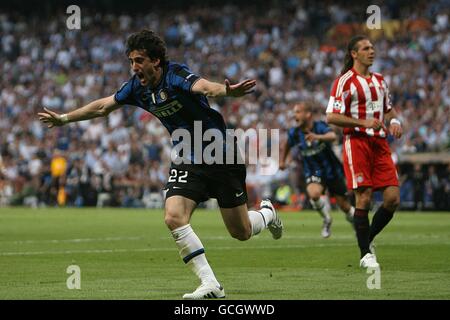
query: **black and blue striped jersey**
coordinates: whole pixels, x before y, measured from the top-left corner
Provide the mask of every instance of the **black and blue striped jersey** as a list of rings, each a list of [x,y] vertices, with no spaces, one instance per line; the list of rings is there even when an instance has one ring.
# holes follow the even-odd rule
[[[330,180],[339,179],[344,177],[343,168],[341,163],[333,151],[330,143],[321,141],[316,141],[310,142],[305,139],[306,134],[298,127],[288,129],[288,143],[290,147],[298,147],[303,163],[303,169],[305,178],[315,176]],[[311,133],[320,134],[325,134],[332,130],[324,121],[314,121]]]
[[[161,81],[155,88],[145,87],[141,85],[139,78],[135,75],[128,80],[115,94],[114,97],[117,103],[123,105],[131,105],[139,107],[151,113],[160,120],[167,129],[171,135],[177,129],[186,129],[190,134],[192,139],[200,139],[202,142],[203,149],[207,146],[209,142],[203,142],[202,138],[205,131],[209,129],[214,129],[219,130],[225,140],[226,128],[226,124],[221,114],[217,111],[211,108],[205,95],[192,93],[192,88],[195,82],[201,78],[189,70],[189,68],[185,65],[172,62],[168,62],[163,69],[163,75]],[[201,121],[201,130],[194,130],[194,122]],[[172,141],[174,146],[178,144],[181,140],[177,141]],[[191,141],[191,147],[194,147],[194,141]]]

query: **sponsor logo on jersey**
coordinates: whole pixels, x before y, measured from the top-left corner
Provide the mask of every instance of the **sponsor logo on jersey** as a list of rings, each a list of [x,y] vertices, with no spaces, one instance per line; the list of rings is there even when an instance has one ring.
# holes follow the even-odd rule
[[[381,103],[380,103],[376,101],[370,101],[367,105],[368,110],[370,110],[374,112],[380,111],[382,106]]]
[[[326,144],[322,142],[312,147],[308,146],[309,148],[305,150],[301,150],[300,152],[302,156],[307,157],[313,156],[321,152],[326,148]]]
[[[182,105],[176,100],[174,100],[162,106],[157,108],[156,110],[152,111],[153,114],[159,118],[162,118],[170,116],[182,109]]]

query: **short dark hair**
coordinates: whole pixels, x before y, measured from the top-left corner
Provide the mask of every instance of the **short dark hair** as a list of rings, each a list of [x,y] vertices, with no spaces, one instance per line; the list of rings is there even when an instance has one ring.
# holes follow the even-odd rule
[[[313,111],[312,105],[309,101],[305,100],[306,101],[302,101],[295,104],[294,107],[297,105],[299,106],[303,106],[303,109],[307,112],[308,112],[312,113]]]
[[[139,32],[134,33],[130,35],[127,39],[126,44],[126,55],[129,56],[130,52],[136,50],[144,50],[150,59],[160,59],[160,65],[164,65],[168,61],[166,44],[163,39],[159,37],[156,33],[148,29],[144,29]]]

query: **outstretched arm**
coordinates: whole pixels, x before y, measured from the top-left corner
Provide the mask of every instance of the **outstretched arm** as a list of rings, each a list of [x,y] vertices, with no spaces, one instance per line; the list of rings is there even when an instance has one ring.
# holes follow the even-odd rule
[[[337,136],[335,132],[334,131],[330,131],[324,134],[319,134],[313,133],[311,132],[305,135],[305,138],[306,140],[311,142],[317,140],[317,141],[332,142],[336,140],[337,138]]]
[[[256,80],[252,80],[248,79],[236,84],[232,85],[230,83],[226,78],[225,84],[218,83],[209,81],[201,77],[192,87],[192,92],[198,94],[202,94],[209,97],[218,97],[222,96],[239,97],[243,96],[252,92],[254,87],[256,84]]]
[[[56,126],[61,126],[67,123],[71,122],[75,122],[94,118],[107,116],[111,112],[121,107],[115,100],[113,95],[108,97],[107,97],[96,100],[82,107],[72,111],[66,114],[59,114],[55,112],[44,107],[44,112],[38,112],[39,120],[47,124],[49,128]]]

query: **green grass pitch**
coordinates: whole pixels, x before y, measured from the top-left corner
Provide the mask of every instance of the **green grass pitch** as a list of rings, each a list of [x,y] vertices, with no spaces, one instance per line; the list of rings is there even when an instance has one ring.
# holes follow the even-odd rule
[[[376,240],[377,257],[381,265],[381,289],[367,289],[367,279],[372,275],[359,268],[359,252],[353,231],[340,212],[333,212],[334,221],[331,238],[322,239],[320,235],[321,220],[316,212],[281,213],[285,227],[283,238],[275,241],[267,231],[245,242],[233,239],[228,235],[218,211],[196,210],[191,223],[204,245],[209,260],[218,279],[224,287],[228,299],[403,299],[450,299],[450,213],[397,213],[394,219]],[[0,213],[0,299],[181,299],[182,294],[192,291],[198,284],[197,279],[184,264],[164,223],[162,210],[97,209],[47,209],[1,208]],[[66,268],[71,265],[78,265],[81,270],[81,290],[68,290]]]

